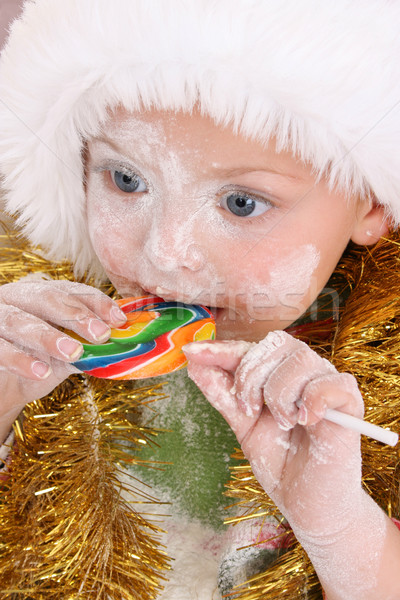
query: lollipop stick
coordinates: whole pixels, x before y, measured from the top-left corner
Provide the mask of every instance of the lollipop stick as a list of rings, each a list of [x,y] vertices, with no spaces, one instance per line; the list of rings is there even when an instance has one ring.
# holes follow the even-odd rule
[[[325,419],[349,429],[353,430],[388,445],[393,446],[397,444],[399,437],[397,433],[383,428],[363,420],[342,412],[332,409],[327,409],[324,416]]]
[[[324,415],[324,419],[359,433],[365,435],[390,446],[394,446],[398,443],[399,435],[392,431],[373,424],[343,412],[333,409],[327,409]],[[301,404],[300,400],[296,402],[296,406],[299,408]]]

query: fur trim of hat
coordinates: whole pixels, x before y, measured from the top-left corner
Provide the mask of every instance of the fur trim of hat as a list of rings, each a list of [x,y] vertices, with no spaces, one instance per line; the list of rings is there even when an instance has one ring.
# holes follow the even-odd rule
[[[41,244],[52,258],[71,258],[80,274],[88,267],[100,271],[86,231],[83,150],[85,140],[96,134],[111,108],[121,104],[129,110],[152,106],[163,109],[190,110],[196,103],[218,123],[229,124],[253,138],[265,141],[274,134],[280,147],[293,152],[350,193],[374,194],[397,225],[400,221],[400,3],[386,0],[195,0],[27,0],[22,17],[15,21],[0,63],[0,170],[4,179],[7,210],[19,216],[19,224],[34,244]]]

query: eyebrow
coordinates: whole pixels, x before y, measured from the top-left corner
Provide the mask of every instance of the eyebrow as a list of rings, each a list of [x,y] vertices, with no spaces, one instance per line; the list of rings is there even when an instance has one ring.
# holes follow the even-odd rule
[[[306,183],[306,178],[300,175],[297,175],[283,171],[277,168],[273,169],[264,165],[251,165],[247,166],[218,170],[225,177],[230,177],[243,175],[258,172],[262,173],[263,172],[287,178],[299,182]],[[123,149],[113,140],[105,136],[93,136],[90,141],[100,142],[109,146],[118,153],[124,156],[126,159],[131,160],[125,153]]]
[[[302,175],[297,175],[280,170],[278,168],[274,169],[263,165],[253,165],[246,167],[235,168],[223,170],[220,172],[225,176],[238,176],[247,174],[252,173],[263,173],[263,172],[272,174],[291,179],[296,181],[300,181],[305,182],[307,178],[300,176]]]
[[[118,145],[118,144],[111,139],[106,137],[107,136],[95,136],[89,139],[91,141],[103,143],[111,147],[116,151],[121,154],[125,154],[122,149]]]

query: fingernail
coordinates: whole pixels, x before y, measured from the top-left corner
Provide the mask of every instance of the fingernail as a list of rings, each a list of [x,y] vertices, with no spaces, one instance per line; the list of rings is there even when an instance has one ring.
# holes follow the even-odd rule
[[[298,424],[302,425],[303,426],[307,424],[307,418],[308,414],[307,409],[304,405],[305,404],[301,404],[299,408],[298,416],[297,420]]]
[[[35,375],[41,379],[46,379],[51,373],[51,367],[45,363],[40,361],[34,361],[31,366],[32,371]]]
[[[109,336],[111,331],[109,327],[103,322],[97,319],[90,319],[88,329],[90,333],[96,341],[105,341]]]
[[[68,337],[64,337],[57,340],[57,345],[58,349],[63,356],[70,360],[74,360],[83,353],[83,347],[81,343]]]
[[[125,313],[119,308],[115,306],[111,308],[110,314],[110,318],[112,323],[121,324],[126,322],[127,318]]]

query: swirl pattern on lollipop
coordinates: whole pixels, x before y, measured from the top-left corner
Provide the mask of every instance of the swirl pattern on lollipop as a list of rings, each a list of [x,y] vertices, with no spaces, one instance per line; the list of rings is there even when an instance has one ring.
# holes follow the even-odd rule
[[[122,380],[127,379],[141,379],[166,374],[184,367],[187,362],[181,347],[190,342],[215,338],[215,322],[212,314],[206,307],[165,301],[157,296],[144,296],[137,298],[130,298],[117,301],[120,307],[127,315],[128,321],[120,328],[112,329],[110,339],[105,343],[96,345],[84,343],[84,355],[73,365],[90,375],[101,378]]]

